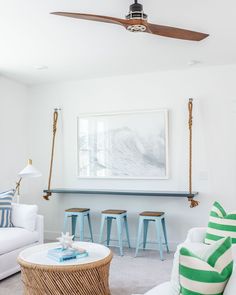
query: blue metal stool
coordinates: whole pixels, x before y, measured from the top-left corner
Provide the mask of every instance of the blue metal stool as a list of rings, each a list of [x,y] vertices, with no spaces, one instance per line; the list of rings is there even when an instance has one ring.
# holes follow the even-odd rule
[[[76,237],[77,229],[77,222],[79,222],[79,235],[80,233],[79,239],[80,241],[84,241],[84,218],[87,217],[88,221],[89,228],[90,234],[90,239],[93,243],[93,238],[91,222],[90,217],[90,209],[86,208],[73,208],[65,210],[64,217],[64,234],[67,230],[67,222],[69,217],[71,217],[72,227],[72,235],[74,235],[74,239],[78,237]]]
[[[147,248],[146,247],[147,241],[148,226],[150,221],[156,222],[156,226],[157,236],[160,254],[160,259],[163,260],[163,243],[166,247],[167,253],[169,253],[169,249],[168,245],[166,228],[165,221],[165,216],[164,212],[145,211],[145,212],[140,213],[139,220],[139,224],[137,241],[135,257],[138,255],[138,252],[141,244],[143,244],[143,249]],[[144,227],[143,232],[143,240],[141,243],[142,227]],[[162,242],[162,235],[164,235],[164,237],[165,243]]]
[[[125,210],[116,210],[110,209],[112,210],[106,210],[102,211],[102,218],[101,222],[100,235],[99,242],[102,243],[106,241],[106,245],[109,246],[111,239],[110,239],[112,223],[112,220],[115,219],[117,223],[118,244],[119,245],[120,255],[123,256],[123,224],[125,227],[126,231],[126,235],[129,248],[130,248],[130,243],[128,227],[127,216],[127,211]],[[106,221],[107,223],[107,239],[104,241],[102,241],[105,222]]]

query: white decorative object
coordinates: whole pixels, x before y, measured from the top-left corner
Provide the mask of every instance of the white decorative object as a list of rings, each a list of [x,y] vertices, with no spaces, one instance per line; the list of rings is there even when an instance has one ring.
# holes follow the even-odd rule
[[[63,250],[70,248],[72,248],[73,240],[74,236],[70,236],[68,231],[67,233],[66,231],[66,234],[62,233],[61,232],[61,237],[60,237],[56,239],[60,241],[59,242]]]
[[[83,115],[78,116],[78,177],[88,178],[131,178],[152,179],[168,179],[168,110],[151,110],[149,111],[144,111]]]

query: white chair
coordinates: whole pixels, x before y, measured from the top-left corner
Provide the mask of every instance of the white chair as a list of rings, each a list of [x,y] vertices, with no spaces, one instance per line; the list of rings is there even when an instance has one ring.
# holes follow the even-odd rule
[[[189,231],[186,239],[184,243],[178,246],[178,248],[176,252],[173,265],[173,269],[177,267],[178,267],[178,249],[183,246],[183,245],[188,246],[189,243],[191,243],[191,247],[198,248],[202,246],[203,245],[206,232],[207,228],[194,228]],[[234,265],[234,270],[228,282],[224,292],[224,295],[235,295],[236,293],[236,245],[233,245],[233,255],[235,264]],[[173,281],[171,282],[166,282],[160,285],[155,287],[143,295],[173,295],[172,291]],[[173,277],[174,273],[174,271],[173,270],[172,275]]]

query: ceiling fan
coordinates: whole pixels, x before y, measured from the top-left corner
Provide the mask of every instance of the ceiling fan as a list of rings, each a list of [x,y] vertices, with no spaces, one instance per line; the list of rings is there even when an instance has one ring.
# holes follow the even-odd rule
[[[196,41],[200,41],[204,39],[210,35],[193,31],[172,27],[148,23],[147,19],[148,15],[143,12],[143,7],[137,0],[133,0],[136,1],[130,6],[130,10],[128,15],[123,19],[113,17],[97,15],[66,12],[52,12],[51,14],[80,19],[102,22],[120,25],[124,27],[129,31],[134,32],[144,32],[162,36],[167,37],[186,40]]]

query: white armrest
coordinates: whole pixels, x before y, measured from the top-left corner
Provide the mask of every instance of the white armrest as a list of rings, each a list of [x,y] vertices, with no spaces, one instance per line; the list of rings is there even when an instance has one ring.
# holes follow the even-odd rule
[[[207,229],[206,227],[199,227],[197,228],[193,228],[188,231],[187,237],[185,241],[186,242],[200,243],[204,243],[204,241]]]
[[[44,243],[44,217],[41,215],[37,215],[36,224],[36,231],[38,232],[39,236],[39,243],[42,244]]]

